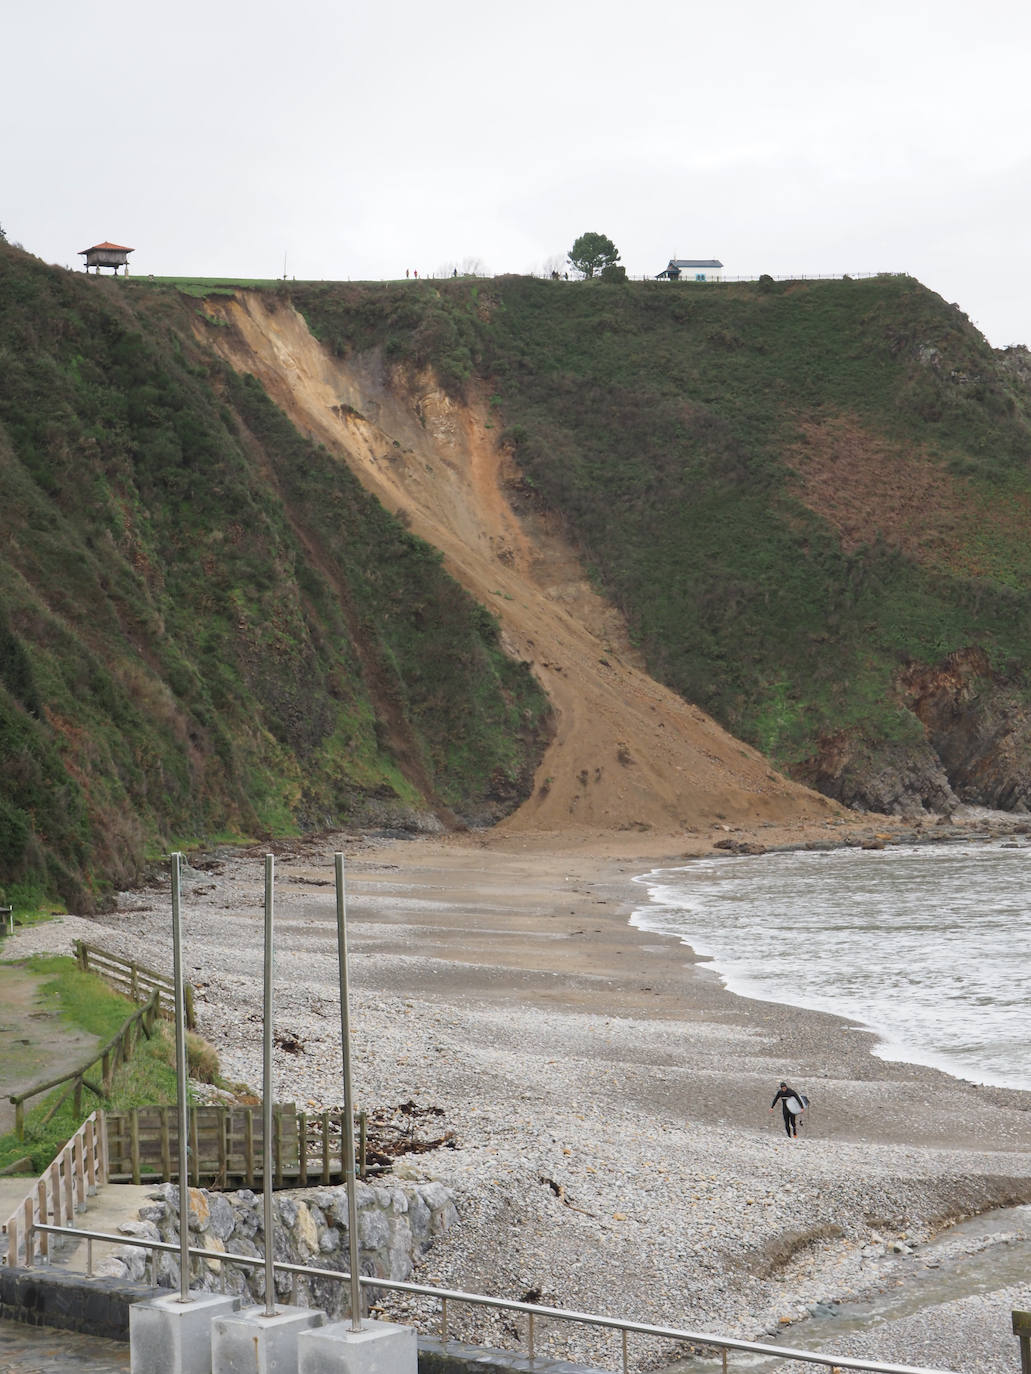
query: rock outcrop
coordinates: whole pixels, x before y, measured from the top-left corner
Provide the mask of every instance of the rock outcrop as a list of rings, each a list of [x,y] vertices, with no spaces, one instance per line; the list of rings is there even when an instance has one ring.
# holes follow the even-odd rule
[[[802,765],[797,775],[813,787],[850,807],[900,815],[922,812],[950,815],[960,803],[1020,813],[1031,810],[1031,707],[1014,686],[992,670],[986,652],[977,646],[951,653],[937,665],[911,663],[897,676],[896,687],[900,702],[915,715],[922,728],[922,738],[896,742],[871,742],[858,733],[843,731],[821,741],[821,751]]]
[[[991,670],[986,654],[978,647],[955,652],[934,669],[916,664],[903,675],[900,683],[908,697],[908,704],[925,727],[929,743],[940,760],[955,794],[966,803],[1022,813],[1031,809],[1031,773],[1027,767],[1031,752],[1031,708],[1018,692]]]

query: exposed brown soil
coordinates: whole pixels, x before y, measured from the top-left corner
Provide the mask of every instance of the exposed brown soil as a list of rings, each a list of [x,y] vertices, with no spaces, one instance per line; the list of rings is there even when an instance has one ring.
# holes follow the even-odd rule
[[[800,499],[836,531],[847,554],[864,545],[879,542],[917,562],[969,576],[1006,575],[1010,570],[1005,563],[1005,540],[997,539],[987,547],[981,533],[988,516],[995,531],[1021,549],[1031,512],[1025,494],[990,495],[952,473],[940,459],[916,445],[893,442],[865,429],[857,418],[847,415],[816,417],[801,425],[802,441],[785,458],[797,475]]]
[[[678,836],[714,825],[820,823],[844,814],[839,806],[776,773],[759,753],[726,733],[709,716],[655,682],[643,671],[621,616],[592,589],[574,550],[556,525],[541,516],[518,516],[506,494],[517,475],[511,460],[494,439],[486,405],[455,403],[427,376],[412,378],[387,368],[378,357],[334,358],[323,349],[293,307],[243,292],[231,301],[209,301],[206,309],[230,326],[204,334],[234,368],[254,374],[298,428],[345,461],[362,483],[417,534],[442,551],[448,570],[474,597],[497,615],[508,652],[529,662],[554,706],[557,732],[537,771],[533,796],[501,825],[502,834],[623,832],[638,837]]]
[[[879,541],[920,562],[944,562],[946,549],[964,523],[965,493],[934,458],[867,432],[858,421],[845,415],[815,419],[802,426],[803,442],[787,460],[798,474],[803,502],[837,531],[845,552]]]

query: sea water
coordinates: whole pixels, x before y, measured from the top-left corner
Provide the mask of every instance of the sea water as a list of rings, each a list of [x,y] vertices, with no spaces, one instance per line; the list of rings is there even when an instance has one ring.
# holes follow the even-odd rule
[[[678,936],[699,955],[709,957],[729,989],[737,994],[836,1013],[878,1034],[875,1052],[884,1058],[932,1065],[971,1081],[1031,1090],[1031,846],[973,842],[955,845],[783,853],[697,860],[684,867],[655,870],[641,877],[650,898],[631,918],[639,928]]]

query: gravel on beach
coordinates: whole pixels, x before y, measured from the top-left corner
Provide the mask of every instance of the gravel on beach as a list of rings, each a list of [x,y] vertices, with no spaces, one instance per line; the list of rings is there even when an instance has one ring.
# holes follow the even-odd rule
[[[834,1017],[730,996],[681,943],[629,928],[633,875],[650,865],[524,848],[517,852],[426,840],[378,845],[333,836],[325,845],[283,846],[277,861],[276,1032],[285,1044],[274,1057],[278,1098],[311,1108],[338,1105],[342,1097],[332,861],[332,840],[347,850],[353,1073],[357,1105],[372,1108],[410,1101],[439,1108],[457,1146],[406,1158],[397,1171],[442,1182],[454,1191],[460,1222],[427,1256],[415,1278],[450,1287],[689,1330],[757,1339],[784,1332],[793,1347],[820,1340],[813,1312],[871,1295],[897,1282],[896,1268],[953,1220],[1031,1199],[1031,1094],[965,1084],[933,1069],[882,1061],[869,1054],[872,1036]],[[222,851],[184,874],[185,975],[194,983],[200,1031],[218,1050],[224,1078],[257,1087],[261,1082],[262,864],[257,851]],[[840,1352],[990,1374],[1017,1367],[1007,1305],[1031,1307],[1031,1285],[949,1300],[834,1344]],[[115,912],[93,920],[70,917],[16,932],[3,957],[69,948],[77,936],[155,968],[171,968],[170,902],[165,877],[150,888],[120,895]],[[536,1331],[537,1350],[609,1369],[620,1365],[620,1337],[573,1323],[547,1322]],[[519,1347],[526,1321],[473,1306],[449,1304],[450,1333],[477,1343]],[[781,1076],[804,1087],[813,1101],[797,1142],[768,1107]],[[684,1357],[684,1346],[632,1336],[630,1366],[651,1369]],[[390,1298],[384,1315],[439,1329],[439,1305],[428,1298]]]

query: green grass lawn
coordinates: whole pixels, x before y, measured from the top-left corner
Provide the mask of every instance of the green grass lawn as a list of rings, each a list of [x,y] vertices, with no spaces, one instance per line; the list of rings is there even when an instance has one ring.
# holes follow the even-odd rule
[[[176,1099],[174,1033],[169,1022],[157,1020],[150,1040],[141,1039],[132,1058],[115,1072],[110,1096],[101,1101],[85,1089],[81,1117],[75,1116],[71,1097],[45,1126],[43,1120],[53,1103],[67,1090],[64,1083],[40,1099],[34,1099],[26,1115],[25,1139],[19,1140],[13,1132],[0,1138],[0,1168],[28,1155],[32,1162],[32,1172],[38,1174],[47,1166],[89,1113],[98,1106],[119,1111],[146,1105],[172,1104]],[[73,958],[62,956],[38,956],[26,961],[26,969],[49,977],[42,990],[45,1002],[70,1024],[98,1038],[99,1047],[109,1042],[136,1009],[135,1003],[113,991],[95,975],[82,972]],[[100,1081],[99,1062],[89,1078]]]
[[[121,282],[133,286],[162,287],[171,287],[183,294],[199,297],[214,295],[232,295],[236,289],[273,289],[284,286],[280,279],[246,279],[204,278],[148,276],[144,277],[119,278]]]

